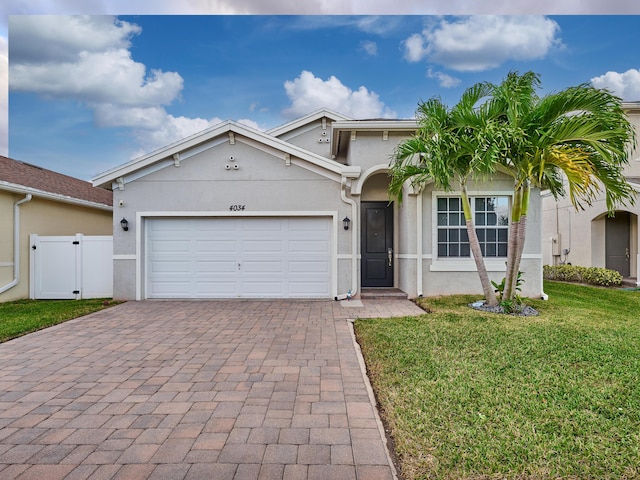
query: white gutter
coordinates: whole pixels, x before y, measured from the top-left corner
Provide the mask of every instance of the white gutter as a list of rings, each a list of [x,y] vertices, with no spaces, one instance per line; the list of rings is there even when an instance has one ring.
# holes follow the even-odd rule
[[[59,194],[52,193],[37,189],[23,186],[3,181],[0,181],[0,190],[8,191],[13,193],[33,195],[37,197],[49,200],[57,201],[74,205],[93,208],[106,211],[113,211],[113,207],[108,205],[92,201],[79,199]]]
[[[357,242],[358,238],[356,229],[352,228],[352,275],[352,287],[347,294],[340,294],[335,297],[335,301],[353,298],[356,294],[358,290],[358,281],[357,283],[358,274],[357,253],[358,247]],[[343,176],[341,182],[341,197],[342,201],[350,205],[352,210],[352,218],[354,226],[360,223],[356,221],[357,217],[357,205],[355,200],[347,197],[346,192],[346,188],[347,178]]]
[[[418,297],[423,297],[423,225],[423,193],[421,190],[417,197],[416,221],[417,235],[416,242],[417,240],[417,293]]]
[[[14,253],[14,261],[13,265],[14,269],[14,277],[13,281],[0,288],[0,294],[12,288],[18,284],[20,279],[20,250],[19,246],[20,242],[20,218],[19,213],[21,204],[31,201],[32,197],[32,194],[27,194],[24,199],[14,202],[14,245],[13,249]]]

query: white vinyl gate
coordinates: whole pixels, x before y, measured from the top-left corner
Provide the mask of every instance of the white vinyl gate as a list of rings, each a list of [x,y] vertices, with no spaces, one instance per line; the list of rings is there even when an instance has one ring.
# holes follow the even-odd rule
[[[30,236],[30,297],[34,299],[70,299],[111,298],[113,294],[113,266],[112,262],[113,242],[111,236],[86,236],[79,234],[72,236],[40,236],[34,234]]]

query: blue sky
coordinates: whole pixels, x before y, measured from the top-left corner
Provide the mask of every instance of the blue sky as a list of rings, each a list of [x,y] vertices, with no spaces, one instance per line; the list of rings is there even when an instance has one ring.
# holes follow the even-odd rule
[[[411,118],[419,100],[437,96],[454,104],[464,89],[481,80],[499,82],[509,70],[534,70],[542,75],[543,93],[586,82],[614,91],[628,101],[640,100],[640,16],[628,15],[411,15],[407,16],[175,15],[60,16],[43,7],[41,15],[13,15],[8,10],[9,93],[8,156],[85,179],[228,118],[265,130],[325,106],[355,118],[391,117]]]

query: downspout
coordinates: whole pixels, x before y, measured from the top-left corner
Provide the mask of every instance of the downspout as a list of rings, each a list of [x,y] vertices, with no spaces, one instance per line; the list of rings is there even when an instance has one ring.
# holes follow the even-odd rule
[[[18,284],[20,280],[20,250],[19,246],[20,242],[20,217],[19,213],[21,204],[29,202],[32,198],[32,194],[27,194],[24,199],[14,202],[14,245],[13,249],[14,255],[14,280],[0,288],[0,294],[12,288]]]
[[[357,242],[358,239],[356,230],[352,228],[352,287],[347,294],[340,294],[335,297],[335,301],[353,298],[356,294],[358,289],[358,284],[357,279],[358,275],[357,254],[358,247]],[[351,205],[353,223],[357,225],[360,223],[355,221],[357,217],[357,205],[355,200],[348,198],[346,193],[347,183],[347,178],[342,176],[341,185],[341,197],[342,201],[350,205]]]
[[[421,190],[417,197],[416,219],[417,237],[416,239],[417,243],[417,295],[419,298],[423,297],[423,193]]]

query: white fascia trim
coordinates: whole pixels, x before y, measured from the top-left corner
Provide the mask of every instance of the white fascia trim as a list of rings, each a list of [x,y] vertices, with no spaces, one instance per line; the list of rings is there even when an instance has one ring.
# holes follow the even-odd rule
[[[234,122],[227,121],[219,124],[155,151],[137,158],[99,174],[91,180],[94,186],[101,186],[106,185],[118,178],[131,174],[131,173],[168,157],[172,159],[173,154],[185,151],[231,130],[231,126]]]
[[[333,111],[326,109],[322,109],[282,125],[269,130],[265,133],[272,136],[277,137],[316,121],[324,117],[339,121],[349,121],[351,118]]]
[[[332,299],[337,295],[338,268],[337,264],[339,259],[337,254],[338,242],[338,211],[271,211],[249,212],[211,211],[184,211],[180,212],[172,211],[153,211],[151,212],[136,212],[136,253],[132,255],[118,255],[127,259],[134,259],[136,263],[135,272],[136,300],[142,300],[142,285],[146,280],[143,270],[142,252],[143,246],[143,220],[148,218],[163,217],[219,218],[224,217],[232,218],[243,217],[324,217],[331,218],[333,230],[333,243],[331,247],[332,265]]]
[[[175,168],[175,162],[173,158],[162,160],[141,169],[131,174],[122,177],[124,185],[161,170],[170,166]],[[225,137],[220,139],[197,146],[185,152],[180,152],[180,162],[183,162],[188,159],[211,148],[213,148],[228,141]],[[112,190],[116,190],[119,186],[117,182],[113,181],[112,184]]]
[[[334,122],[332,126],[334,130],[356,130],[360,131],[365,130],[371,130],[375,131],[379,130],[398,131],[410,131],[417,130],[418,125],[415,119],[403,119],[399,120],[388,119],[384,120],[350,120]]]
[[[174,154],[188,151],[218,136],[223,135],[231,131],[242,136],[312,163],[343,176],[345,171],[347,175],[355,175],[355,170],[334,161],[313,153],[307,150],[266,134],[260,131],[235,122],[228,121],[223,123],[150,154],[139,158],[99,175],[92,180],[93,186],[104,186],[109,185],[119,177],[126,177],[159,161],[167,159],[172,163]]]
[[[337,211],[297,211],[293,210],[289,211],[224,211],[162,211],[140,212],[137,215],[142,218],[167,217],[208,217],[212,218],[221,217],[337,217]]]
[[[113,207],[108,205],[58,194],[48,192],[3,181],[0,181],[0,189],[14,193],[23,194],[30,194],[36,197],[59,202],[107,211],[113,211]]]

